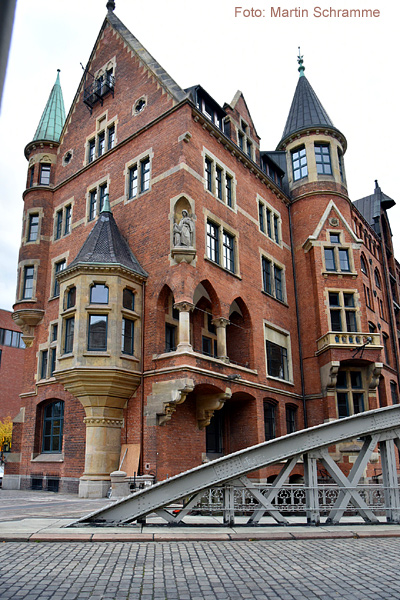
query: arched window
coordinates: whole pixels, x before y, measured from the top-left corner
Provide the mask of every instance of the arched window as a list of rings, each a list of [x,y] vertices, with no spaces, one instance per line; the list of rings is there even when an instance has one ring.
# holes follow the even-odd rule
[[[374,275],[375,283],[378,289],[381,289],[381,280],[379,272],[377,268],[375,268],[374,273]]]
[[[367,265],[365,259],[363,255],[361,255],[360,259],[361,267],[361,271],[366,275],[368,275]]]
[[[45,407],[44,411],[43,428],[43,434],[42,453],[58,453],[62,451],[63,430],[64,410],[64,401],[55,401]]]

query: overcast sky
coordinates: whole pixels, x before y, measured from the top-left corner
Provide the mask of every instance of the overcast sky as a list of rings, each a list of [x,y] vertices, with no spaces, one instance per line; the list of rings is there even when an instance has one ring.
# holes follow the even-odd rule
[[[396,187],[399,168],[399,73],[398,25],[400,21],[400,3],[389,0],[323,0],[276,3],[265,0],[257,4],[246,0],[203,0],[199,3],[182,0],[116,0],[116,14],[182,88],[200,84],[221,104],[231,101],[238,89],[243,92],[257,129],[263,150],[273,150],[280,141],[298,78],[296,57],[299,45],[304,56],[305,73],[334,124],[347,137],[348,145],[345,161],[350,198],[354,200],[372,193],[377,178],[383,191],[397,201]],[[67,114],[82,75],[81,63],[86,64],[106,13],[106,0],[45,0],[17,0],[17,9],[0,119],[1,142],[0,147],[0,235],[0,308],[11,310],[15,299],[16,276],[23,204],[22,199],[28,164],[24,156],[24,147],[32,139],[59,69]],[[377,18],[318,18],[313,16],[314,6],[325,8],[378,9],[381,15]],[[398,205],[389,211],[397,256],[400,257],[400,197]],[[271,17],[271,7],[308,9],[309,17],[297,18]],[[237,5],[244,10],[253,7],[266,12],[264,17],[234,17]]]

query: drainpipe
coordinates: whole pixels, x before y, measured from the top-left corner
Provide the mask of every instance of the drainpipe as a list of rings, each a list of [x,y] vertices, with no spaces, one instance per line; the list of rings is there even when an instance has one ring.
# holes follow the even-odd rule
[[[303,404],[304,424],[304,428],[308,428],[308,423],[306,402],[305,393],[304,370],[302,351],[301,334],[299,316],[298,297],[297,286],[296,271],[294,249],[293,243],[292,228],[291,209],[291,205],[289,205],[288,210],[289,220],[290,240],[292,259],[293,278],[294,284],[294,289],[296,312],[296,316],[298,339],[298,344],[300,363],[301,389],[302,398]]]
[[[138,468],[139,473],[144,474],[143,461],[144,437],[144,346],[145,348],[144,339],[145,317],[145,291],[146,283],[144,280],[142,287],[142,316],[141,339],[141,396],[140,435],[140,456]]]

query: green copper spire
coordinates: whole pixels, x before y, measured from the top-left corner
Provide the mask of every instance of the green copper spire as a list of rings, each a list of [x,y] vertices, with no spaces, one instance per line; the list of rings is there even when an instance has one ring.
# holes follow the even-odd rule
[[[305,68],[303,65],[303,57],[304,56],[300,55],[300,47],[298,47],[299,53],[298,57],[297,58],[299,65],[298,72],[299,70],[299,75],[300,77],[304,77],[305,76],[304,74]]]
[[[66,119],[63,97],[59,77],[60,70],[58,69],[56,81],[53,87],[36,131],[33,141],[40,140],[53,141],[58,142]]]

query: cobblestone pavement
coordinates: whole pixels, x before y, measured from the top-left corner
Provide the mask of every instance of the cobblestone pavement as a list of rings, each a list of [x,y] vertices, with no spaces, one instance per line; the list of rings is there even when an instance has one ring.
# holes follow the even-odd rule
[[[379,600],[400,599],[400,541],[396,539],[343,540],[269,541],[240,542],[98,543],[4,543],[0,545],[0,599],[32,600],[50,598],[54,600],[225,600],[253,599],[284,600],[316,599],[325,600]]]

